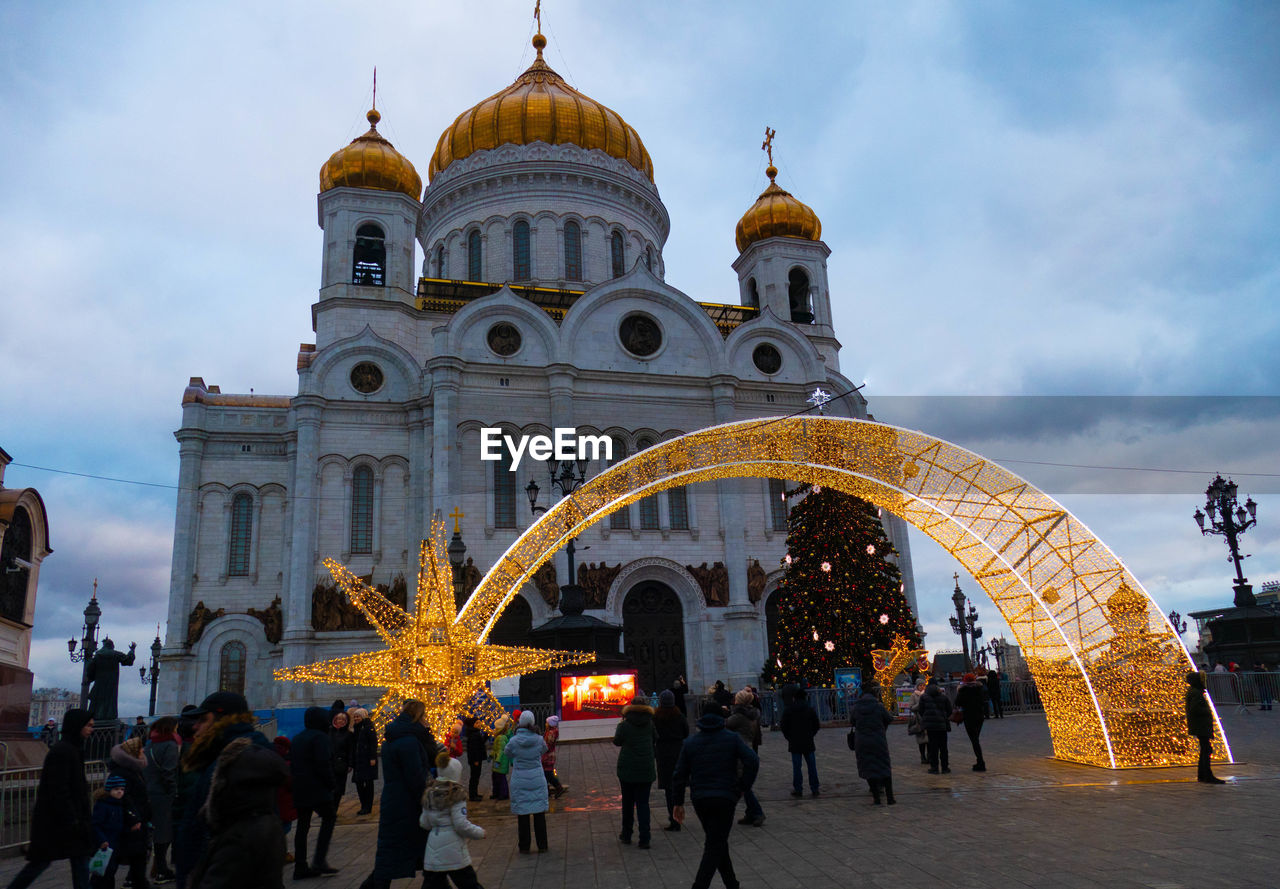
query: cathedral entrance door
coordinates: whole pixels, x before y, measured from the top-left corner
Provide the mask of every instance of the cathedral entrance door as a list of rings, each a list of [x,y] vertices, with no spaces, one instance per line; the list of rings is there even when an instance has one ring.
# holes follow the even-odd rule
[[[651,693],[670,687],[673,681],[686,672],[684,644],[683,611],[679,598],[669,586],[655,581],[647,581],[636,585],[627,594],[623,604],[624,652],[632,659],[637,669],[637,688]]]

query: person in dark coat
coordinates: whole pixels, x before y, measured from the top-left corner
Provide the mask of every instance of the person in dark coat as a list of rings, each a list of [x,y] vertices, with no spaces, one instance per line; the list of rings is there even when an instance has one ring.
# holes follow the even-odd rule
[[[350,727],[350,716],[345,710],[332,714],[330,726],[328,730],[331,750],[331,761],[334,780],[334,789],[333,796],[335,811],[345,793],[354,753],[354,736]]]
[[[469,801],[480,801],[484,798],[479,794],[479,783],[481,778],[484,761],[488,758],[486,750],[486,743],[487,739],[484,731],[477,726],[475,717],[470,716],[463,719],[465,743],[465,750],[469,767],[469,780],[468,787]]]
[[[244,738],[256,746],[271,750],[270,742],[255,728],[254,717],[243,695],[227,691],[218,691],[207,696],[198,708],[183,710],[183,720],[190,720],[194,737],[182,757],[183,774],[179,778],[179,799],[175,809],[176,828],[173,852],[179,888],[188,885],[188,877],[203,854],[208,841],[208,826],[201,809],[208,798],[218,756],[227,745],[237,739]],[[182,719],[178,728],[182,732]]]
[[[372,813],[374,786],[378,776],[378,740],[376,731],[366,709],[356,708],[350,711],[351,715],[354,739],[352,759],[352,776],[360,803],[357,815],[367,815]]]
[[[125,798],[126,820],[133,818],[139,826],[137,830],[128,825],[125,837],[126,842],[118,851],[117,865],[128,865],[128,882],[139,889],[147,889],[147,855],[150,843],[150,833],[148,827],[151,821],[150,801],[145,778],[146,759],[143,753],[144,740],[139,737],[132,737],[111,749],[109,755],[108,775],[125,781]]]
[[[1211,770],[1211,752],[1213,732],[1213,715],[1205,690],[1205,676],[1198,672],[1188,672],[1184,678],[1188,686],[1185,697],[1185,710],[1188,729],[1188,734],[1197,739],[1199,743],[1198,774],[1197,780],[1201,783],[1218,784],[1226,784],[1224,780],[1216,777]]]
[[[963,723],[972,746],[976,760],[973,771],[986,772],[986,767],[979,738],[985,718],[985,692],[973,673],[966,673],[955,700],[955,707],[961,711],[964,718]]]
[[[145,889],[149,886],[145,873],[147,842],[146,822],[128,796],[126,779],[118,774],[108,776],[102,789],[95,793],[92,821],[99,850],[111,850],[112,854],[103,873],[92,877],[89,884],[97,889],[114,889],[116,875],[120,866],[126,863],[130,868],[129,885]]]
[[[722,680],[717,680],[711,693],[711,697],[715,704],[727,709],[733,704],[733,694],[729,692]]]
[[[9,884],[9,889],[27,889],[55,860],[69,860],[72,889],[89,889],[89,861],[95,850],[89,789],[84,773],[84,745],[95,725],[88,710],[73,708],[65,712],[60,739],[51,747],[42,765],[31,823],[31,837],[27,853],[27,863]]]
[[[649,799],[652,785],[656,777],[656,751],[657,733],[653,718],[655,713],[653,708],[636,699],[622,710],[622,718],[615,730],[613,744],[620,748],[617,763],[617,774],[621,791],[622,813],[622,826],[619,840],[630,845],[633,823],[638,827],[638,849],[650,849],[650,816]]]
[[[679,675],[673,682],[670,688],[674,698],[674,705],[687,719],[687,706],[685,698],[689,691],[689,687],[684,677]]]
[[[807,767],[811,796],[820,796],[820,786],[816,768],[816,752],[815,738],[820,726],[816,711],[807,702],[804,688],[794,687],[790,691],[790,699],[781,717],[781,730],[788,743],[788,750],[791,754],[793,770],[793,797],[803,797],[802,759]]]
[[[156,720],[151,726],[144,754],[146,761],[144,772],[153,828],[154,859],[153,870],[157,882],[169,882],[176,876],[168,863],[168,851],[173,839],[173,807],[177,795],[180,752],[180,740],[176,732],[178,720],[170,715]]]
[[[755,697],[750,688],[743,688],[735,695],[734,704],[726,721],[726,728],[739,734],[756,754],[762,741],[762,734],[760,726],[760,711],[752,704]],[[765,818],[762,807],[753,791],[748,788],[743,791],[745,810],[743,818],[739,819],[738,824],[750,824],[758,827],[763,825]]]
[[[56,744],[59,739],[59,733],[56,719],[49,718],[40,733],[40,741],[50,748]]]
[[[304,713],[304,730],[291,738],[291,756],[292,790],[298,818],[294,835],[294,879],[300,879],[337,872],[328,864],[327,857],[336,819],[334,764],[329,734],[331,715],[323,707],[310,707]],[[320,825],[311,865],[307,864],[307,841],[313,812],[320,817]]]
[[[423,865],[426,833],[419,825],[422,795],[430,778],[430,764],[434,761],[437,745],[432,733],[422,721],[426,706],[420,700],[405,701],[402,711],[385,729],[381,752],[382,760],[383,786],[381,794],[374,868],[360,889],[389,889],[391,880],[413,876]]]
[[[675,693],[671,690],[665,690],[659,694],[659,706],[654,713],[654,724],[657,735],[655,747],[657,780],[659,788],[664,791],[670,824],[663,830],[679,831],[681,826],[674,818],[674,789],[672,774],[682,746],[689,733],[687,718],[683,711],[679,709]]]
[[[943,692],[935,679],[930,680],[917,706],[922,726],[926,733],[930,774],[939,774],[939,763],[943,773],[950,773],[947,735],[951,728],[950,717],[952,709],[951,702]]]
[[[198,889],[283,889],[284,845],[283,827],[277,810],[277,792],[289,779],[289,766],[274,749],[258,746],[245,736],[226,744],[217,757],[208,795],[200,810],[210,832],[205,851],[191,875],[190,884]]]
[[[989,670],[987,673],[987,690],[990,700],[991,712],[993,718],[1003,718],[1003,708],[1001,694],[1001,682],[999,674],[996,670]]]
[[[882,789],[889,805],[896,804],[892,785],[891,762],[886,732],[887,728],[892,722],[892,718],[880,699],[880,686],[873,682],[863,686],[862,695],[851,707],[851,725],[855,732],[855,751],[859,777],[867,780],[875,805],[880,805]]]
[[[700,732],[685,741],[673,774],[676,803],[673,816],[680,824],[685,820],[684,803],[686,788],[690,790],[693,806],[705,833],[704,850],[693,883],[693,889],[707,889],[717,869],[726,887],[737,887],[738,883],[730,855],[728,842],[738,798],[743,788],[751,788],[759,769],[759,759],[737,733],[726,729],[724,718],[708,712],[697,723]]]

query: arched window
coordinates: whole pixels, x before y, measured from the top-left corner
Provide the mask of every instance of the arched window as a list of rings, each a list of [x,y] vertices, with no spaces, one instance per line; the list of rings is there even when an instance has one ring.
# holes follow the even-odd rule
[[[687,492],[684,485],[667,490],[670,525],[671,530],[689,530],[689,521]]]
[[[372,553],[373,523],[373,471],[368,465],[357,467],[352,477],[351,527],[350,552],[355,553]]]
[[[524,281],[531,279],[530,246],[530,227],[528,221],[520,220],[513,225],[513,280]]]
[[[639,499],[639,508],[640,526],[641,530],[658,530],[660,526],[658,497],[655,493]],[[651,439],[642,439],[637,442],[637,453],[654,445]]]
[[[444,278],[446,273],[445,260],[445,249],[443,245],[439,245],[436,250],[435,273],[437,278]]]
[[[245,576],[249,574],[250,562],[250,548],[252,537],[252,497],[247,493],[242,492],[235,495],[232,502],[231,512],[229,556],[227,572],[229,576]]]
[[[512,463],[511,453],[504,445],[500,450],[499,459],[493,463],[494,495],[494,527],[499,528],[516,528],[516,487],[517,473],[510,470]]]
[[[384,286],[386,259],[384,232],[379,226],[367,223],[358,227],[353,257],[353,284],[368,286]]]
[[[747,306],[758,309],[760,306],[759,296],[757,283],[754,277],[748,279],[748,283]]]
[[[468,281],[483,281],[482,260],[482,241],[480,231],[472,230],[469,234],[467,240],[468,266]]]
[[[631,528],[629,506],[625,506],[609,515],[610,530],[627,530]],[[628,456],[626,444],[621,438],[613,437],[612,454],[613,459],[608,462],[610,466],[622,461]]]
[[[220,653],[219,683],[218,690],[232,692],[243,695],[245,690],[246,666],[246,646],[240,641],[230,641],[223,646]]]
[[[583,277],[582,266],[582,239],[580,226],[575,222],[571,221],[566,223],[564,227],[565,257],[565,280],[570,281],[581,281]]]
[[[621,277],[625,272],[625,246],[623,236],[620,231],[615,230],[611,236],[611,259],[612,275],[614,278]]]
[[[809,323],[813,321],[813,316],[809,304],[809,278],[803,269],[797,267],[791,270],[788,277],[789,302],[791,321],[799,323]]]

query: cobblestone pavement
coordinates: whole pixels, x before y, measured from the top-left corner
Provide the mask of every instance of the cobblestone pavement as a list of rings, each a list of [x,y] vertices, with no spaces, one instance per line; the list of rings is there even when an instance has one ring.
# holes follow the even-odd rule
[[[973,757],[964,733],[951,733],[952,774],[928,775],[902,725],[890,727],[897,806],[874,807],[844,742],[845,728],[827,728],[818,735],[822,797],[791,798],[790,763],[781,734],[766,733],[757,790],[768,819],[761,828],[735,826],[730,843],[744,889],[840,887],[979,887],[1205,889],[1280,888],[1280,711],[1223,715],[1238,763],[1215,767],[1230,782],[1222,787],[1197,784],[1193,768],[1111,771],[1053,761],[1044,717],[1032,714],[987,722],[982,736],[989,772],[971,772]],[[663,832],[665,809],[655,786],[652,850],[619,844],[614,749],[607,741],[561,745],[560,773],[571,792],[551,804],[549,855],[517,855],[515,820],[503,802],[474,803],[469,816],[489,833],[469,847],[484,887],[603,889],[689,887],[699,859],[703,835],[690,809],[690,826],[678,833]],[[371,869],[377,816],[357,818],[351,791],[341,809],[330,862],[342,870],[334,877],[293,883],[286,869],[285,885],[356,889]],[[69,885],[65,864],[54,865],[35,885],[44,889]],[[21,862],[0,860],[0,885],[6,885]],[[407,879],[394,882],[395,889],[420,885]],[[488,770],[481,785],[488,794]]]

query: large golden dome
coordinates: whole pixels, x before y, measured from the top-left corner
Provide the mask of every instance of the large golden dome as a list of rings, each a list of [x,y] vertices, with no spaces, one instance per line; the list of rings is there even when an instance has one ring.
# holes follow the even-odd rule
[[[370,124],[370,129],[343,148],[334,153],[322,167],[320,173],[320,192],[342,186],[399,192],[420,200],[422,189],[421,178],[410,161],[394,149],[393,145],[378,133],[376,127],[381,115],[373,108],[366,116]]]
[[[736,243],[740,254],[755,242],[773,237],[791,237],[815,241],[820,240],[822,230],[820,221],[813,210],[776,184],[777,168],[771,165],[765,170],[771,182],[739,221],[736,227]]]
[[[543,59],[542,50],[547,40],[539,33],[532,39],[538,55],[535,61],[512,85],[463,112],[441,136],[430,163],[428,175],[430,181],[453,162],[477,152],[506,144],[525,145],[536,142],[576,145],[584,149],[597,149],[626,162],[653,181],[652,161],[637,132],[613,110],[573,89]]]

